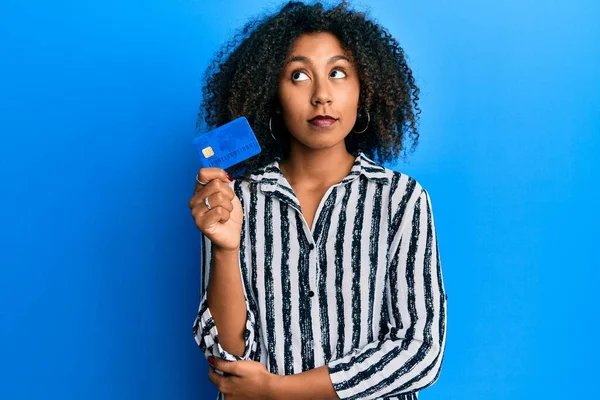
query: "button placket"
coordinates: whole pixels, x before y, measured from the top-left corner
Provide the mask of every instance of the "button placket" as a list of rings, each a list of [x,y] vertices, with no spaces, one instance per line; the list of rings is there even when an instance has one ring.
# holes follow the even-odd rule
[[[316,247],[313,242],[309,242],[308,246],[309,256],[309,290],[307,294],[309,298],[314,298],[317,287],[317,277],[318,267],[317,252],[315,251]]]

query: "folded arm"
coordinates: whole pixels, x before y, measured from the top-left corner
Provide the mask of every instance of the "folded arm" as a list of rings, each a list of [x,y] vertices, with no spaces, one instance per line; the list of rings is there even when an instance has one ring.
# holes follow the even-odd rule
[[[330,362],[328,366],[333,386],[340,399],[373,399],[417,391],[431,385],[437,380],[442,364],[446,333],[446,297],[443,282],[435,229],[430,200],[427,192],[423,188],[413,206],[407,208],[399,231],[391,242],[385,297],[388,309],[387,333],[380,335],[380,340],[372,342],[344,357]]]
[[[387,277],[385,298],[388,310],[387,332],[382,333],[379,339],[341,358],[330,361],[328,365],[298,374],[284,377],[275,386],[281,399],[317,398],[322,399],[373,399],[417,391],[433,384],[438,378],[441,368],[446,335],[446,296],[443,283],[435,230],[429,197],[423,189],[403,218],[401,227],[390,245],[389,269]],[[307,397],[306,390],[312,394]]]

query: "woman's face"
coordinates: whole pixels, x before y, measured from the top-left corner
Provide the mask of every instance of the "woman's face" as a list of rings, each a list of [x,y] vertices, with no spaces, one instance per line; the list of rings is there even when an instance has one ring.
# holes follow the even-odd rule
[[[313,33],[300,36],[296,41],[279,77],[278,95],[284,122],[291,135],[290,140],[311,149],[321,149],[344,145],[344,139],[352,129],[356,121],[360,89],[359,77],[354,66],[345,54],[337,37],[329,33]]]

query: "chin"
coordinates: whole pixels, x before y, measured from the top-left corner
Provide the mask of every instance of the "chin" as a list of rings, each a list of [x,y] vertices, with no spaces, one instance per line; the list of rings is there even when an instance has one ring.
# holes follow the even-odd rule
[[[341,144],[345,144],[344,137],[340,138],[342,139],[338,138],[331,140],[302,140],[301,143],[305,146],[311,149],[318,150],[337,147]]]
[[[345,146],[345,139],[347,135],[342,133],[339,128],[328,132],[326,131],[316,132],[312,130],[302,132],[301,134],[297,135],[290,132],[291,136],[300,144],[305,147],[316,150],[320,150],[335,147],[341,144]]]

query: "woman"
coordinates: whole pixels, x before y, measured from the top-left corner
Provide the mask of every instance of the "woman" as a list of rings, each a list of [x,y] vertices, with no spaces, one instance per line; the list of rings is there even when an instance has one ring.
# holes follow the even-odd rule
[[[440,372],[445,342],[446,302],[430,200],[427,192],[413,178],[378,165],[406,153],[406,141],[417,142],[418,90],[399,44],[386,31],[360,13],[349,10],[345,2],[332,9],[291,1],[276,14],[248,24],[234,40],[227,44],[210,67],[204,93],[204,119],[211,128],[243,115],[249,119],[264,152],[231,171],[237,178],[220,169],[200,169],[195,193],[189,203],[195,222],[203,234],[203,295],[194,327],[195,339],[211,364],[209,378],[228,399],[417,399],[417,391],[434,383]]]

